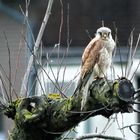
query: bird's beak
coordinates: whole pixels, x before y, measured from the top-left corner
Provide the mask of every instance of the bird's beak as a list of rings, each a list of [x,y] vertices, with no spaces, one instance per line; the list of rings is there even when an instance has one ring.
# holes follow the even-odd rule
[[[103,33],[102,35],[102,39],[105,40],[107,39],[107,33]]]

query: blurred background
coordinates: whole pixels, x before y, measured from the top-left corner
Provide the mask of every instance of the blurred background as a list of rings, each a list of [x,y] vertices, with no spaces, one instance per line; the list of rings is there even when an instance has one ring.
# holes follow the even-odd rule
[[[44,68],[49,74],[52,80],[56,80],[54,76],[60,75],[57,79],[65,93],[70,95],[75,88],[78,75],[75,81],[74,79],[78,73],[81,62],[81,56],[85,47],[94,35],[97,29],[103,25],[109,27],[112,31],[113,39],[117,34],[118,40],[116,53],[113,59],[115,74],[110,69],[107,76],[111,79],[123,76],[126,66],[128,60],[129,47],[133,39],[132,48],[136,46],[140,30],[140,1],[124,0],[85,0],[78,0],[74,1],[70,0],[54,0],[52,10],[42,41],[42,50],[43,54],[41,58]],[[9,56],[7,46],[8,45],[11,51],[10,60],[11,58],[12,80],[15,91],[19,93],[23,76],[26,69],[29,56],[32,49],[45,13],[48,4],[48,0],[30,0],[30,4],[28,7],[28,12],[26,12],[26,3],[29,0],[0,0],[0,63],[8,74],[9,70],[8,62]],[[140,122],[140,115],[135,113],[129,114],[115,114],[110,121],[110,125],[106,133],[106,134],[111,135],[121,136],[125,135],[127,139],[136,139],[136,136],[128,129],[125,133],[120,131],[118,128],[135,123]],[[56,92],[51,82],[45,73],[39,68],[31,72],[29,82],[29,95],[42,94],[42,88],[47,93]],[[86,133],[101,133],[104,129],[105,126],[108,121],[107,119],[101,116],[97,116],[79,124],[75,129],[76,133],[74,132],[70,135],[74,137],[82,135]],[[140,68],[136,71],[140,58],[139,44],[136,52],[134,61],[128,77],[134,84],[135,88],[140,88]],[[8,131],[12,128],[13,124],[11,121],[2,115],[0,115],[0,140],[7,140]],[[43,86],[41,88],[39,82],[35,80],[38,73],[39,73],[39,79]],[[28,14],[28,25],[27,23],[24,14]],[[46,61],[49,56],[49,66],[45,65]],[[135,132],[140,132],[140,128],[135,128]],[[54,74],[50,71],[52,67]],[[57,70],[59,69],[61,63],[61,70]],[[134,31],[132,38],[132,31]],[[123,70],[122,71],[122,63],[123,64]],[[117,27],[117,33],[115,32]],[[71,84],[67,86],[69,82]]]

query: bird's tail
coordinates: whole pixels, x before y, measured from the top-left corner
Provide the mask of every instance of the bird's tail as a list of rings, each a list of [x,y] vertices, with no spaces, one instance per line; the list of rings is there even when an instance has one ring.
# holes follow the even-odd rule
[[[75,90],[73,95],[79,92],[79,90],[80,92],[83,86],[84,88],[90,78],[93,72],[92,69],[82,78],[80,78],[77,84],[77,86]]]
[[[77,94],[81,89],[81,88],[83,84],[82,85],[83,81],[81,78],[80,78],[78,82],[75,90],[74,91],[73,95]]]
[[[87,101],[89,87],[93,80],[93,71],[88,73],[87,73],[82,80],[81,77],[79,80],[76,88],[73,95],[75,94],[79,94],[80,91],[83,90],[82,93],[84,93],[80,96],[82,96],[81,106],[81,110],[83,110],[83,108],[85,105]]]

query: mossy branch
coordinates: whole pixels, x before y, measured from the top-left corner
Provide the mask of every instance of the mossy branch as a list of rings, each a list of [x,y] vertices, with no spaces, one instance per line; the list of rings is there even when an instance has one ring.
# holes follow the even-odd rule
[[[13,119],[15,123],[15,126],[9,137],[10,140],[32,140],[61,139],[61,135],[66,131],[70,130],[71,128],[76,126],[78,123],[87,119],[90,117],[97,115],[102,115],[108,118],[114,113],[119,112],[129,112],[128,107],[130,108],[130,103],[120,99],[117,93],[119,88],[119,82],[108,81],[105,79],[98,79],[93,82],[89,89],[90,93],[83,111],[81,111],[81,100],[82,90],[71,97],[67,98],[62,98],[58,97],[52,98],[52,96],[46,96],[46,95],[30,97],[31,98],[18,99],[14,102],[9,105],[5,111],[5,115]],[[133,85],[130,83],[132,89]]]

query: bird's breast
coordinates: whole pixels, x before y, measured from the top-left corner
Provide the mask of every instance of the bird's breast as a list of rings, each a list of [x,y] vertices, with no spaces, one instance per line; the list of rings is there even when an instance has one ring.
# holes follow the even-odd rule
[[[113,53],[109,52],[105,47],[100,50],[99,59],[98,63],[101,64],[106,64],[110,63],[110,62],[112,58],[112,54]]]

